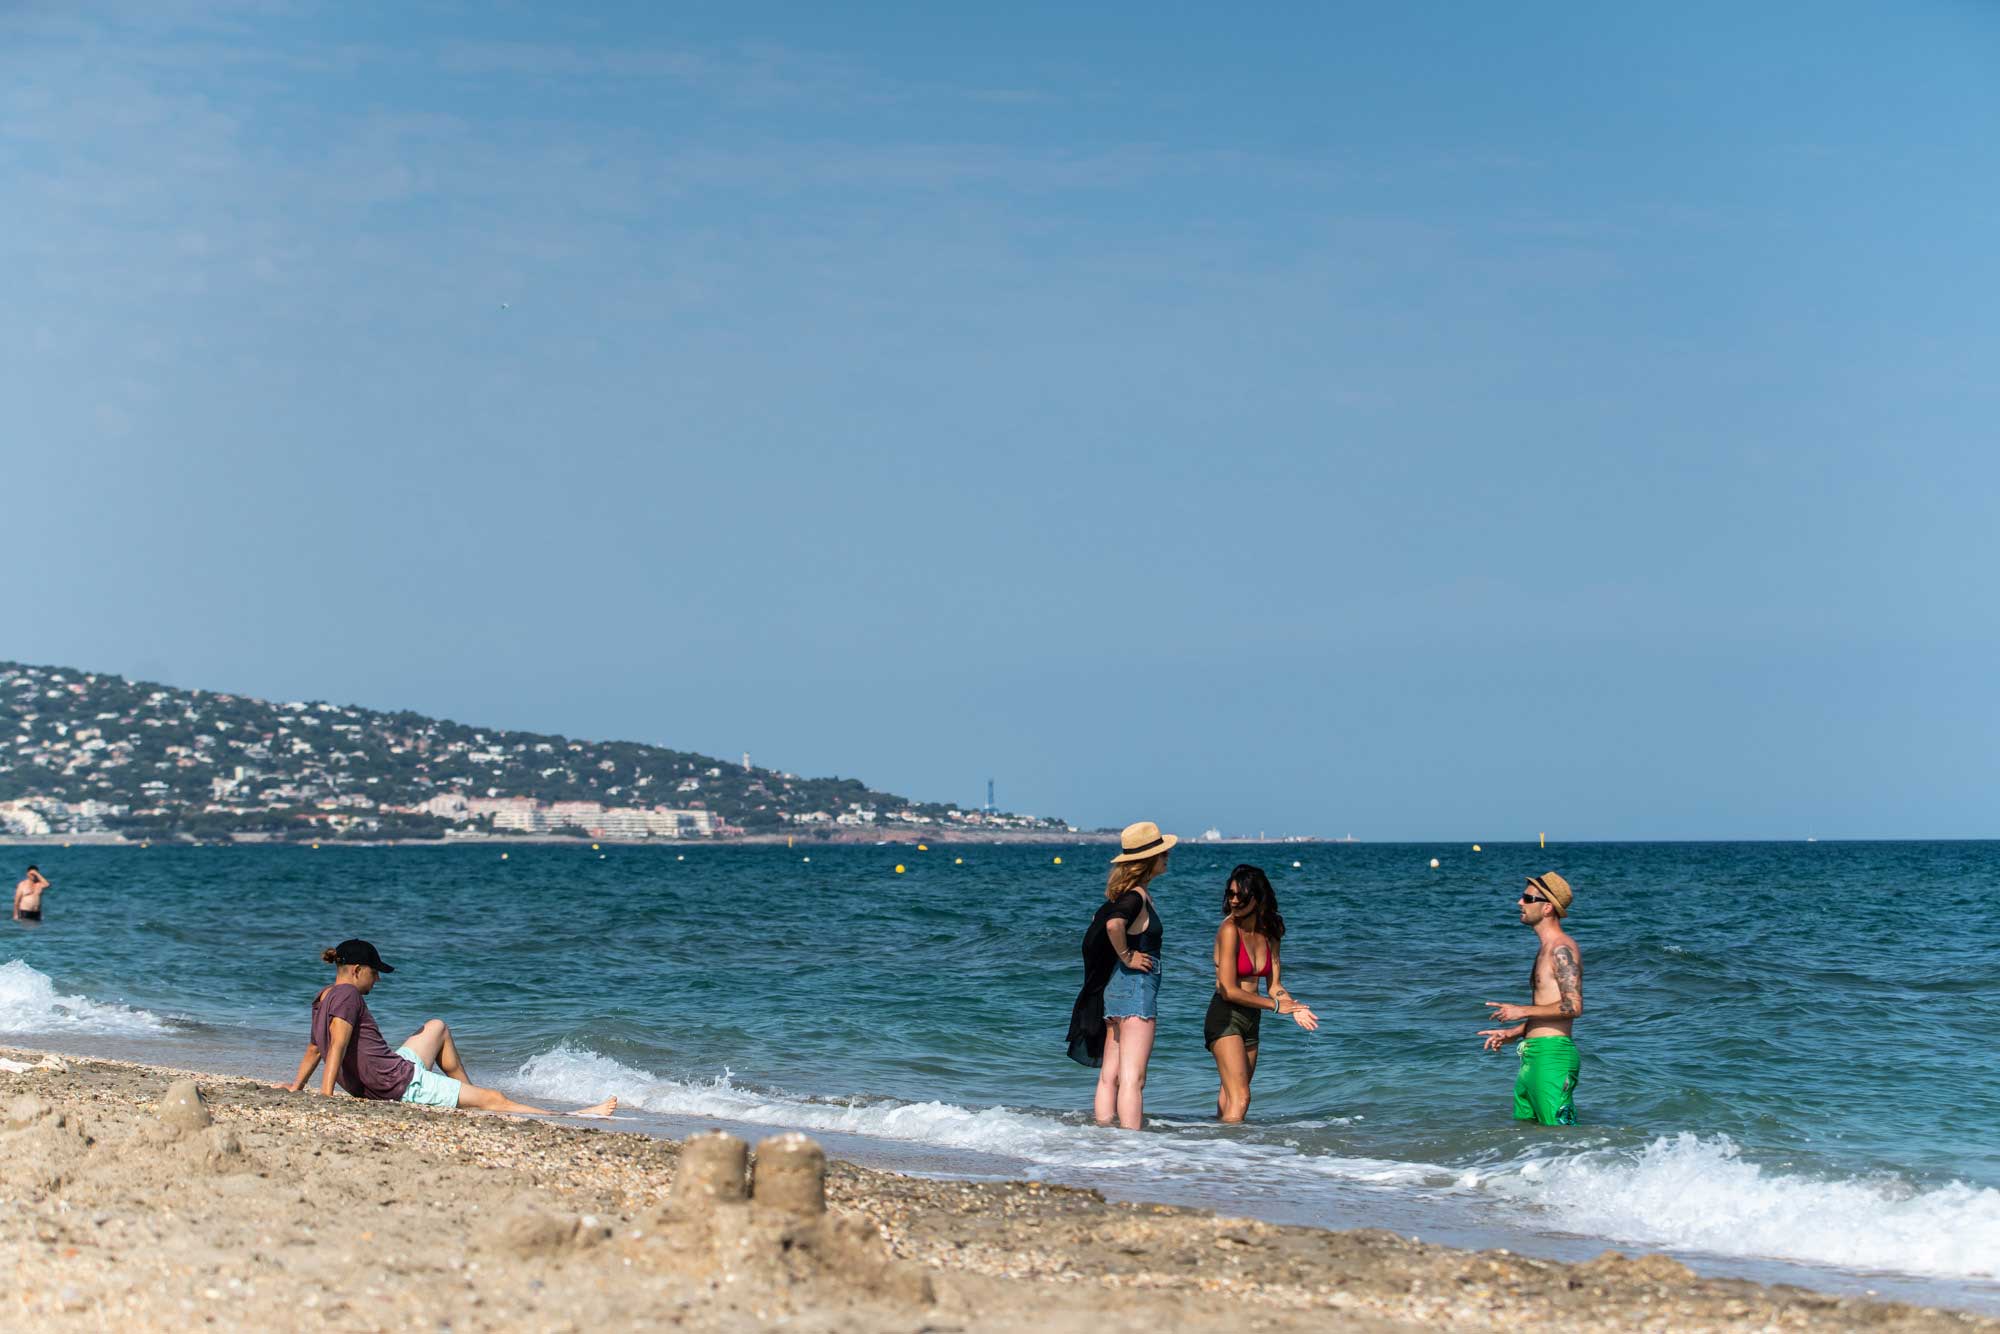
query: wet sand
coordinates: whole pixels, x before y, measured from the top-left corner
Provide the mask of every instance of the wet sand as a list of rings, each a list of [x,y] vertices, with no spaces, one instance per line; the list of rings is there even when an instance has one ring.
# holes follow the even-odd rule
[[[1606,1257],[1580,1265],[1426,1245],[1383,1232],[1279,1227],[1177,1207],[1105,1202],[1096,1192],[1030,1183],[937,1182],[835,1162],[828,1170],[824,1216],[764,1203],[693,1204],[674,1188],[680,1145],[583,1123],[519,1120],[288,1093],[238,1078],[199,1075],[200,1107],[165,1099],[181,1071],[65,1056],[66,1068],[0,1076],[0,1261],[12,1260],[15,1282],[0,1297],[0,1326],[29,1329],[314,1328],[501,1330],[696,1329],[1089,1331],[1514,1329],[1995,1331],[1996,1319],[1699,1277],[1666,1256]]]

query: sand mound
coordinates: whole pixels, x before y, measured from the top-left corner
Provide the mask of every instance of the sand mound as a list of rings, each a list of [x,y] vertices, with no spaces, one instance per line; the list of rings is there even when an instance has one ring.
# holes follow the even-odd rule
[[[213,1118],[195,1082],[189,1078],[171,1084],[156,1106],[155,1115],[161,1123],[177,1131],[185,1133],[203,1130],[212,1124]]]
[[[493,1220],[476,1238],[475,1244],[481,1248],[525,1258],[553,1259],[591,1247],[609,1238],[612,1231],[592,1216],[575,1217],[553,1214],[531,1208],[525,1208]]]
[[[16,1189],[39,1193],[57,1193],[76,1172],[93,1142],[74,1111],[34,1095],[22,1095],[9,1102],[5,1130],[0,1132],[0,1179]]]

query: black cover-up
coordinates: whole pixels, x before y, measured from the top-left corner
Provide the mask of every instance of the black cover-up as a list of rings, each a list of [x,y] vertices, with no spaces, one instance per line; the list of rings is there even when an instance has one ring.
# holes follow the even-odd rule
[[[1084,935],[1081,952],[1085,972],[1084,983],[1073,1007],[1067,1042],[1070,1059],[1093,1068],[1101,1066],[1106,1030],[1102,995],[1117,966],[1117,956],[1109,940],[1107,926],[1115,917],[1130,925],[1148,907],[1145,897],[1137,891],[1129,891],[1099,907]],[[1138,941],[1127,941],[1134,949],[1143,949],[1146,941],[1154,943],[1150,952],[1156,956],[1161,933],[1155,911],[1146,931]]]

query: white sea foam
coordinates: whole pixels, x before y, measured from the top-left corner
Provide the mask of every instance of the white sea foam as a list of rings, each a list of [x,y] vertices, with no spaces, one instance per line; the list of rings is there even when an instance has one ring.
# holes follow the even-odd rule
[[[711,1081],[687,1082],[664,1079],[566,1043],[523,1064],[517,1076],[519,1088],[544,1099],[591,1100],[615,1093],[624,1107],[661,1114],[710,1118],[920,1144],[1015,1160],[1027,1168],[1125,1172],[1142,1170],[1149,1179],[1193,1179],[1281,1168],[1340,1178],[1361,1185],[1408,1185],[1436,1176],[1433,1169],[1378,1159],[1303,1156],[1287,1146],[1183,1135],[1130,1135],[1044,1114],[1000,1108],[972,1109],[945,1102],[901,1102],[884,1099],[810,1100],[740,1088],[725,1075]]]
[[[11,1035],[60,1033],[122,1035],[160,1033],[170,1030],[165,1020],[146,1011],[112,1003],[95,1001],[80,995],[58,995],[51,978],[18,958],[0,966],[0,1032]]]
[[[1459,1183],[1529,1206],[1542,1222],[1581,1234],[1729,1256],[1773,1258],[1865,1270],[1966,1279],[2000,1278],[2000,1191],[1954,1183],[1922,1191],[1890,1178],[1829,1179],[1769,1170],[1745,1160],[1730,1139],[1684,1133],[1656,1140],[1641,1152],[1602,1150],[1512,1164],[1489,1173],[1469,1173]]]
[[[2000,1191],[1953,1184],[1922,1192],[1889,1180],[1826,1180],[1746,1163],[1730,1140],[1685,1134],[1657,1141],[1641,1152],[1598,1147],[1535,1155],[1491,1168],[1462,1169],[1387,1160],[1319,1154],[1186,1128],[1179,1133],[1131,1135],[1035,1112],[887,1100],[810,1100],[740,1088],[726,1076],[694,1083],[665,1079],[566,1043],[525,1063],[516,1077],[520,1089],[547,1100],[585,1101],[616,1093],[628,1109],[851,1135],[974,1152],[1018,1161],[1024,1172],[1087,1179],[1108,1172],[1168,1189],[1221,1184],[1235,1192],[1339,1188],[1482,1197],[1499,1203],[1519,1227],[1564,1231],[1637,1245],[1944,1278],[2000,1278]]]

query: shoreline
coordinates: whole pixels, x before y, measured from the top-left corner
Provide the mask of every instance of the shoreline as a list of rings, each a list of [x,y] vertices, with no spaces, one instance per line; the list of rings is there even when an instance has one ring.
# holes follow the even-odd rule
[[[117,832],[66,833],[61,835],[0,834],[0,847],[65,848],[69,847],[128,848],[219,846],[254,847],[448,847],[461,845],[515,847],[599,845],[614,847],[695,848],[749,846],[846,847],[901,846],[933,843],[946,846],[1046,847],[1117,846],[1120,836],[1117,830],[977,830],[958,827],[921,828],[895,826],[834,832],[733,834],[675,838],[622,838],[602,835],[516,834],[484,833],[422,838],[374,839],[319,836],[279,837],[250,832],[234,835],[228,841],[179,838],[132,838]],[[1245,835],[1216,839],[1184,838],[1180,846],[1190,848],[1241,846],[1315,848],[1360,845],[1368,840],[1311,836],[1256,837]]]
[[[674,838],[618,838],[599,835],[511,834],[474,834],[415,839],[361,839],[329,836],[269,837],[246,833],[233,836],[229,841],[176,838],[129,838],[122,834],[101,832],[42,836],[0,835],[0,847],[68,848],[271,847],[333,847],[352,848],[476,846],[485,847],[590,846],[670,848],[684,849],[747,846],[851,847],[898,846],[934,843],[952,846],[1048,846],[1117,845],[1117,831],[971,831],[946,828],[938,830],[881,829],[849,834],[759,834]]]
[[[987,846],[1116,846],[1117,831],[978,833],[967,831],[911,832],[869,831],[870,836],[840,836],[765,834],[687,838],[622,839],[602,836],[515,835],[489,834],[417,839],[279,838],[240,834],[228,842],[181,839],[130,839],[121,834],[97,832],[36,835],[0,834],[0,847],[49,849],[86,848],[297,847],[384,848],[589,846],[595,844],[624,848],[686,849],[794,845],[802,848],[896,846],[930,843],[958,847]],[[2000,842],[2000,837],[1970,835],[1940,838],[1884,837],[1800,839],[1795,837],[1644,839],[1569,839],[1560,844],[1565,849],[1651,844],[1723,845],[1860,844],[1983,844]],[[1271,837],[1231,836],[1216,840],[1184,839],[1179,846],[1192,849],[1240,846],[1315,849],[1358,846],[1374,847],[1449,848],[1466,844],[1465,839],[1383,840],[1322,837]],[[1524,848],[1535,841],[1526,838],[1485,840],[1482,846],[1494,849]]]
[[[1108,1202],[1095,1191],[1031,1182],[934,1180],[836,1162],[828,1169],[828,1227],[783,1242],[753,1226],[723,1248],[694,1254],[668,1206],[680,1145],[604,1124],[510,1119],[281,1092],[255,1080],[103,1058],[61,1056],[68,1069],[0,1075],[7,1116],[0,1130],[0,1236],[18,1258],[17,1327],[204,1322],[235,1328],[329,1324],[497,1329],[656,1325],[715,1330],[778,1322],[815,1329],[915,1330],[926,1325],[1001,1330],[1314,1329],[1539,1328],[2000,1330],[2000,1320],[1728,1279],[1701,1279],[1668,1256],[1607,1257],[1579,1265],[1427,1244],[1375,1229],[1346,1232],[1274,1225],[1177,1206]],[[214,1124],[177,1131],[155,1113],[170,1082],[196,1079]],[[8,1047],[5,1055],[34,1063],[43,1051]]]

